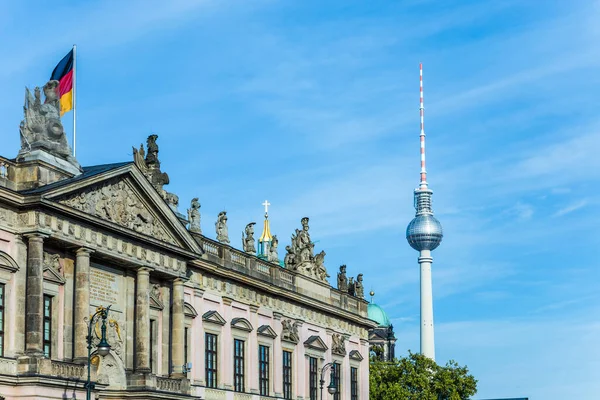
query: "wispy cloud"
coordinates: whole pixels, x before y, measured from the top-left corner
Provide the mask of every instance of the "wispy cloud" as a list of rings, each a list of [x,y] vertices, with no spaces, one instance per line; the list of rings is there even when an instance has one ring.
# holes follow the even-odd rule
[[[564,207],[560,209],[553,214],[553,217],[558,217],[566,215],[578,210],[584,207],[589,203],[586,199],[583,199],[579,201]]]

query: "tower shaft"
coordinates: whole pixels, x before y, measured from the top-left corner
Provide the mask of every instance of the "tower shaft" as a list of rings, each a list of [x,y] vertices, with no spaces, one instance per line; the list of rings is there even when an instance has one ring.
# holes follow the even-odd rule
[[[432,259],[430,250],[421,250],[418,261],[420,265],[420,318],[421,322],[420,327],[420,353],[435,361],[434,329],[433,314],[432,281],[432,273],[431,268],[433,259]]]

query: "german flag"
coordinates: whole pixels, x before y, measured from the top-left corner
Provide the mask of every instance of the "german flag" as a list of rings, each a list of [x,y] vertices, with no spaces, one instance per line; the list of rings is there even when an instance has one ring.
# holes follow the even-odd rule
[[[73,72],[74,56],[72,49],[57,65],[53,71],[50,80],[59,80],[60,116],[73,109]]]

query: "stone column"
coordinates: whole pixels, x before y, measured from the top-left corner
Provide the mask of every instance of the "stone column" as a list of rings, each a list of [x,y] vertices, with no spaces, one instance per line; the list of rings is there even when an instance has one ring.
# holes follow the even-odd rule
[[[137,276],[136,315],[136,339],[135,337],[136,359],[135,368],[136,372],[151,372],[149,352],[150,346],[149,293],[149,280],[150,268],[142,267],[137,270]]]
[[[173,290],[172,294],[173,298],[172,315],[172,377],[180,378],[184,377],[182,367],[184,363],[184,342],[185,338],[184,331],[184,279],[178,278],[173,281]]]
[[[88,334],[88,325],[86,318],[89,318],[90,290],[90,255],[93,251],[87,248],[79,248],[76,253],[75,294],[74,317],[74,361],[80,363],[87,363],[87,347],[86,338]]]
[[[26,338],[25,351],[27,355],[38,356],[43,355],[43,334],[42,330],[43,326],[43,242],[46,235],[36,233],[27,235],[28,241],[27,271],[26,290]]]

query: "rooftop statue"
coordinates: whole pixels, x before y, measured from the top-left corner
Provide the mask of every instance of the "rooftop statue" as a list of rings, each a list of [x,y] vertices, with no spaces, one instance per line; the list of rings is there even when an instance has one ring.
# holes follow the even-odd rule
[[[292,247],[292,246],[287,245],[289,246],[286,246],[286,254],[284,258],[284,265],[286,269],[292,270],[296,270],[297,268],[296,262],[295,259],[295,254]]]
[[[340,272],[338,272],[337,277],[337,289],[343,292],[347,292],[348,290],[348,279],[346,275],[346,269],[347,269],[346,265],[342,265],[341,267],[340,265]]]
[[[191,202],[190,208],[187,210],[189,223],[189,232],[202,233],[201,228],[201,223],[200,225],[201,219],[200,208],[201,206],[198,198],[194,198]]]
[[[178,196],[163,189],[163,186],[169,184],[169,177],[167,173],[161,171],[158,156],[159,149],[156,141],[159,135],[153,134],[147,137],[147,153],[145,152],[143,143],[141,144],[139,149],[133,147],[134,162],[136,165],[148,179],[174,212],[178,213],[177,209],[179,200]]]
[[[59,82],[55,80],[51,80],[43,86],[45,100],[42,104],[41,97],[41,91],[39,87],[34,88],[34,96],[26,87],[24,110],[24,118],[20,125],[21,148],[16,159],[22,159],[29,153],[35,150],[44,150],[50,154],[67,161],[78,169],[82,168],[73,156],[71,149],[67,141],[63,126],[60,119],[60,109],[58,88]]]
[[[278,240],[277,235],[273,235],[271,244],[269,248],[268,259],[269,262],[277,263],[279,262],[278,249]]]
[[[159,150],[156,141],[159,135],[153,134],[147,137],[147,155],[142,144],[140,145],[140,149],[133,148],[134,162],[147,177],[157,190],[162,194],[164,185],[169,184],[169,179],[168,174],[161,171],[160,168],[160,162],[158,159],[158,154]],[[164,194],[163,197],[167,197]]]
[[[324,259],[326,254],[325,251],[321,251],[321,252],[317,254],[314,258],[314,263],[313,274],[320,280],[325,281],[328,276],[329,278],[329,276],[324,265]]]
[[[354,277],[350,277],[349,279],[348,286],[348,294],[352,295],[353,297],[355,294],[355,286]]]
[[[309,232],[308,217],[301,218],[302,229],[296,229],[291,239],[291,246],[286,247],[287,253],[284,260],[286,268],[299,271],[305,275],[324,282],[328,276],[324,263],[325,252],[323,251],[315,256],[314,253],[314,243],[311,241]]]
[[[354,284],[354,295],[362,300],[364,297],[363,274],[361,272],[359,275],[358,273],[356,280]]]
[[[255,240],[253,236],[254,234],[254,228],[255,222],[250,222],[252,223],[247,224],[245,228],[245,237],[242,231],[242,238],[243,250],[248,253],[255,254],[256,252]]]
[[[218,214],[217,220],[215,224],[216,229],[217,241],[222,243],[229,244],[230,242],[228,235],[227,220],[226,211],[223,211]]]

